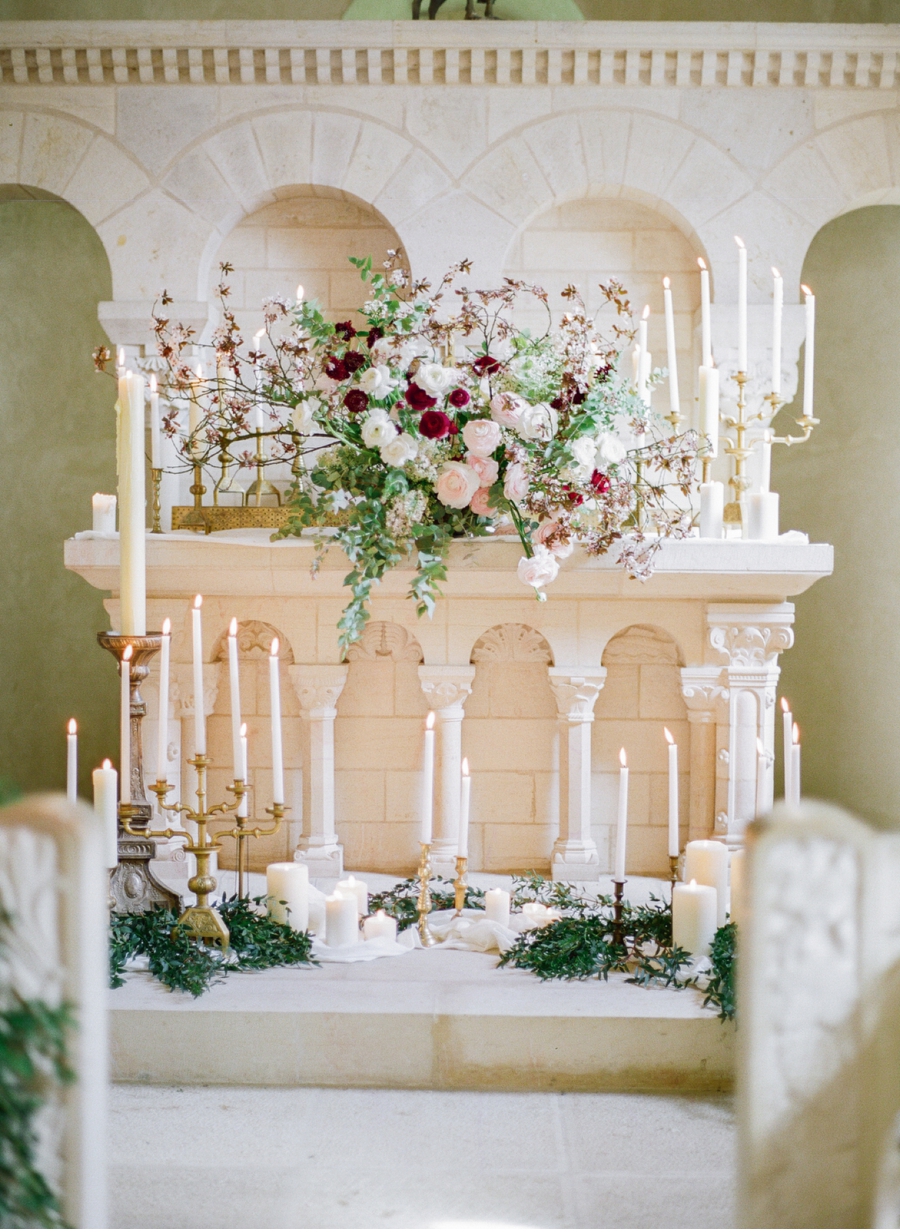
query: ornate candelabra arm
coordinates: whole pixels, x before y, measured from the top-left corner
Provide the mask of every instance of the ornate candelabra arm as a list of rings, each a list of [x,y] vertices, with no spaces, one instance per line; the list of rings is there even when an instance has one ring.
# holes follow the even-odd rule
[[[795,419],[795,423],[802,429],[804,435],[795,437],[790,435],[782,437],[776,436],[772,438],[772,443],[784,444],[790,446],[795,444],[804,443],[810,439],[813,428],[821,422],[817,418],[805,416],[799,418]]]
[[[432,906],[432,902],[429,884],[432,872],[430,858],[431,844],[421,843],[421,857],[418,872],[420,887],[417,902],[418,924],[418,933],[422,946],[427,948],[435,944],[435,939],[429,928],[427,918]]]
[[[242,899],[246,897],[245,891],[246,865],[246,843],[251,838],[269,837],[279,830],[287,806],[275,803],[272,808],[265,810],[273,816],[273,823],[269,826],[256,826],[250,829],[243,824],[244,819],[238,816],[234,827],[216,832],[211,840],[214,844],[226,838],[235,838],[237,847],[238,897]],[[234,787],[240,785],[241,790],[238,802],[246,789],[242,781],[236,779]]]

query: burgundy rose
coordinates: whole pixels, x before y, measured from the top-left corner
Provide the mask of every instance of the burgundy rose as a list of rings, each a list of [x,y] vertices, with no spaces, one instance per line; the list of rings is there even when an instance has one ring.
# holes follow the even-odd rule
[[[407,388],[405,396],[409,406],[416,410],[423,411],[435,406],[437,402],[436,398],[432,397],[424,390],[411,381]]]
[[[347,342],[351,342],[356,335],[356,331],[351,321],[337,323],[335,326],[335,334],[342,337]]]
[[[585,391],[578,390],[572,395],[572,402],[576,405],[580,405],[585,402],[587,395]]]
[[[569,485],[563,485],[563,490],[571,505],[575,507],[580,506],[584,500],[584,496]]]
[[[590,485],[596,495],[602,495],[606,493],[610,490],[611,485],[609,477],[604,473],[599,470],[594,470],[590,479]]]
[[[338,381],[346,380],[350,374],[350,370],[342,359],[335,356],[330,356],[325,364],[324,370],[326,375],[332,379]]]
[[[455,436],[459,434],[460,429],[458,424],[454,421],[450,421],[449,433],[451,436]]]
[[[489,355],[484,355],[475,360],[472,365],[474,371],[481,375],[487,375],[495,373],[500,369],[501,365],[499,361]]]
[[[457,388],[450,392],[448,399],[451,405],[456,408],[461,408],[467,405],[470,400],[470,395],[465,389]]]
[[[366,337],[366,345],[371,349],[375,342],[384,336],[384,332],[380,327],[374,326],[368,333]]]
[[[356,388],[349,390],[343,401],[344,405],[351,414],[362,414],[368,408],[369,402],[368,395],[361,389]]]
[[[428,439],[439,439],[451,434],[453,426],[448,416],[443,411],[426,410],[419,422],[419,428],[420,434]]]
[[[595,374],[598,381],[604,382],[609,380],[612,372],[612,365],[607,364],[598,368]]]
[[[562,411],[565,407],[565,400],[561,397],[557,397],[550,401],[550,406],[557,411]]]
[[[351,374],[357,371],[367,363],[366,358],[359,352],[354,350],[350,350],[343,356],[343,363]]]

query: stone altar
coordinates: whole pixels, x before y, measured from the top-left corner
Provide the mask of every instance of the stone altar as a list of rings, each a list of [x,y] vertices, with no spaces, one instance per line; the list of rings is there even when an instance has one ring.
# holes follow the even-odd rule
[[[189,789],[193,705],[188,611],[195,592],[204,594],[205,681],[212,796],[219,799],[230,774],[229,704],[225,639],[232,615],[240,622],[241,698],[249,730],[251,813],[262,816],[272,797],[264,663],[273,637],[280,637],[289,823],[278,836],[251,847],[253,868],[294,853],[317,876],[336,876],[344,866],[410,874],[416,866],[422,724],[429,708],[438,718],[434,856],[437,872],[450,873],[456,840],[460,760],[467,755],[473,771],[469,866],[499,873],[535,869],[573,880],[594,880],[610,866],[619,747],[627,748],[631,773],[628,871],[633,875],[666,873],[666,724],[680,745],[681,841],[715,835],[737,846],[756,811],[757,737],[769,752],[768,799],[772,794],[778,657],[793,644],[793,598],[833,570],[833,548],[793,533],[773,542],[690,540],[662,544],[649,582],[631,581],[612,558],[593,559],[577,548],[541,604],[515,577],[521,546],[513,537],[460,541],[452,545],[445,591],[432,620],[418,620],[407,594],[413,569],[397,568],[377,589],[366,634],[341,663],[335,626],[345,602],[346,557],[329,550],[315,578],[309,573],[316,551],[311,537],[273,543],[267,530],[242,530],[198,538],[187,532],[147,536],[148,628],[172,619],[172,687],[168,727],[169,779],[182,794]],[[114,628],[118,617],[118,540],[86,533],[65,543],[65,565],[111,596],[106,605]],[[151,731],[157,720],[154,673],[144,687]]]

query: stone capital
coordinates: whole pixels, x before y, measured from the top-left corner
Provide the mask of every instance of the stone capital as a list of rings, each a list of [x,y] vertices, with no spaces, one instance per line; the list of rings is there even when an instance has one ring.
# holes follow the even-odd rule
[[[345,664],[295,665],[288,666],[288,673],[297,695],[304,718],[336,718],[336,703],[346,683],[349,667]]]
[[[173,664],[171,669],[170,692],[170,700],[177,718],[192,716],[195,710],[193,671],[193,664]],[[203,680],[204,694],[203,701],[204,713],[208,716],[212,713],[217,697],[220,673],[220,663],[203,664]]]
[[[716,711],[719,704],[728,700],[729,693],[725,676],[725,670],[717,666],[695,666],[681,669],[682,693],[686,704],[689,722],[713,724],[716,720]]]
[[[776,663],[778,655],[793,645],[794,606],[786,603],[777,605],[741,608],[715,605],[711,605],[707,613],[710,647],[724,657],[730,667],[749,668],[760,668]]]
[[[606,669],[601,667],[594,668],[548,667],[549,684],[555,698],[558,710],[558,717],[571,723],[593,723],[594,716],[593,712],[596,699],[604,685],[607,673]]]
[[[430,704],[440,719],[462,719],[465,702],[471,692],[476,669],[472,666],[432,665],[423,665],[418,668],[420,685]]]

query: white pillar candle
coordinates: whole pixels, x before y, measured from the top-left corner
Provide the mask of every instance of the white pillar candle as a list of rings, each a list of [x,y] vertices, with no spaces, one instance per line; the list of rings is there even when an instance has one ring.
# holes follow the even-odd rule
[[[127,645],[124,651],[120,667],[120,795],[122,804],[131,804],[131,695],[130,666],[133,650],[132,645]]]
[[[724,843],[713,840],[694,840],[687,844],[685,854],[684,881],[695,880],[698,884],[712,887],[717,893],[717,927],[721,926],[725,923],[727,906],[728,850]]]
[[[279,862],[268,865],[266,869],[267,889],[267,907],[270,917],[281,924],[289,924],[293,931],[302,932],[307,930],[309,922],[309,878],[307,865],[295,862]]]
[[[459,835],[458,846],[458,857],[468,859],[468,840],[470,805],[471,779],[469,771],[468,759],[464,758],[462,764]]]
[[[699,373],[701,420],[701,434],[709,440],[705,450],[709,457],[718,457],[719,421],[719,369],[709,366],[701,366]]]
[[[160,658],[159,708],[157,730],[157,782],[166,782],[168,767],[168,718],[170,663],[171,620],[167,618],[163,621]]]
[[[492,888],[485,893],[485,911],[486,917],[504,927],[509,926],[511,896],[508,892],[500,888]]]
[[[95,812],[102,818],[104,837],[104,849],[106,853],[106,868],[115,868],[118,862],[118,821],[117,812],[118,774],[112,767],[110,762],[107,758],[100,767],[92,771],[93,795],[93,805]]]
[[[670,402],[670,412],[674,415],[680,414],[680,400],[678,386],[676,345],[673,301],[670,286],[670,281],[667,276],[663,281],[668,370]]]
[[[162,469],[161,425],[159,410],[159,399],[156,374],[152,373],[150,377],[150,417],[151,439],[151,468],[156,469]]]
[[[97,533],[110,534],[114,533],[116,529],[116,511],[117,499],[115,495],[97,493],[92,496],[92,530]]]
[[[363,921],[363,934],[366,941],[383,938],[393,941],[397,940],[397,922],[395,918],[387,915],[384,910],[380,910]]]
[[[731,922],[741,925],[746,917],[746,852],[742,849],[732,852],[730,864],[730,906],[729,913]]]
[[[793,741],[792,735],[793,721],[792,713],[786,698],[782,697],[780,703],[783,714],[783,763],[784,785],[784,799],[788,802],[792,801],[791,782],[791,765],[792,757],[791,753]]]
[[[279,638],[273,638],[270,649],[269,659],[272,756],[273,802],[284,805],[284,782],[280,693]]]
[[[347,879],[338,881],[335,891],[353,899],[357,906],[358,916],[368,916],[368,892],[367,883],[350,875]]]
[[[77,800],[77,779],[78,775],[77,762],[77,724],[74,718],[68,721],[66,742],[67,748],[67,760],[66,791],[68,800],[73,802]]]
[[[800,737],[798,725],[794,723],[792,727],[791,766],[791,793],[790,802],[792,806],[799,807],[801,800],[801,752]]]
[[[774,280],[773,295],[773,334],[772,357],[772,383],[771,390],[773,394],[779,395],[781,390],[781,359],[782,337],[783,295],[783,279],[778,270],[773,267],[772,271]]]
[[[743,507],[744,521],[744,538],[749,540],[772,541],[779,539],[779,494],[770,492],[746,493]]]
[[[241,757],[241,775],[245,788],[238,807],[238,816],[245,819],[248,815],[249,809],[248,774],[248,752],[247,723],[242,723],[240,729]]]
[[[804,285],[802,289],[805,297],[806,319],[806,331],[804,365],[804,381],[803,412],[804,416],[812,418],[814,413],[814,352],[815,330],[815,297],[809,288]]]
[[[711,331],[710,294],[709,272],[705,262],[702,258],[698,258],[698,264],[700,268],[701,290],[701,365],[707,368],[712,368]]]
[[[665,738],[668,744],[668,853],[670,857],[678,857],[680,850],[678,786],[678,748],[671,733],[668,728],[664,728]]]
[[[206,755],[206,730],[204,704],[203,656],[201,610],[203,600],[201,595],[196,595],[192,611],[192,639],[193,667],[195,754]]]
[[[359,939],[358,918],[355,898],[350,898],[336,893],[326,898],[325,909],[325,943],[331,947],[341,947],[355,944]]]
[[[144,385],[143,376],[127,372],[119,382],[119,458],[118,493],[120,536],[120,587],[121,631],[124,635],[146,635],[145,502]]]
[[[424,742],[422,800],[422,816],[420,840],[422,844],[430,845],[432,838],[434,771],[434,728],[435,716],[432,711],[427,715]]]
[[[617,823],[614,880],[621,883],[625,881],[628,804],[628,780],[629,774],[625,749],[621,748],[619,756],[620,766]]]
[[[747,252],[744,243],[739,237],[734,237],[738,246],[739,258],[738,285],[738,370],[744,373],[748,372],[747,321]]]
[[[688,883],[678,883],[673,886],[672,916],[673,945],[679,946],[692,955],[708,955],[717,927],[717,897],[716,890],[693,879]]]
[[[522,913],[530,928],[542,928],[561,918],[561,913],[554,911],[543,904],[538,902],[531,902],[523,904]]]
[[[722,539],[724,527],[724,485],[718,481],[711,481],[700,486],[700,538]]]
[[[232,738],[233,768],[234,779],[241,778],[243,764],[241,746],[241,717],[237,630],[238,624],[236,618],[232,618],[229,626],[228,641],[229,670]]]
[[[310,899],[309,908],[309,931],[315,934],[320,938],[324,937],[325,932],[326,910],[326,900],[324,896],[318,896]]]

